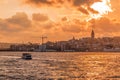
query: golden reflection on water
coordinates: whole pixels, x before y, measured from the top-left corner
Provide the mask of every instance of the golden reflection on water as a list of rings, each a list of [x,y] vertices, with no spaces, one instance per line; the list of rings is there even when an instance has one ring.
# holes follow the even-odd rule
[[[0,80],[7,80],[5,79],[12,80],[39,80],[37,79],[42,80],[120,80],[120,53],[79,53],[81,52],[75,53],[60,53],[56,52],[46,53],[31,53],[33,57],[33,60],[25,61],[27,60],[22,60],[21,57],[22,53],[20,52],[11,52],[7,53],[1,52],[0,55]]]

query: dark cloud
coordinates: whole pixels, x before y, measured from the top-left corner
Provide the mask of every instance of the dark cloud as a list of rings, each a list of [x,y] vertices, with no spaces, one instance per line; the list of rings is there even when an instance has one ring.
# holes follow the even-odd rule
[[[78,10],[87,15],[89,14],[88,10],[84,9],[86,8],[79,7]]]
[[[52,1],[46,0],[26,0],[27,3],[31,3],[36,4],[41,6],[41,4],[47,5],[51,5],[55,2],[51,0]]]
[[[88,0],[73,0],[73,4],[76,6],[80,6],[81,5],[86,4],[90,1]]]
[[[25,13],[16,13],[15,15],[10,18],[4,19],[0,19],[0,30],[4,31],[13,32],[17,32],[28,28],[32,26],[31,23],[31,21],[30,21]]]
[[[64,21],[67,21],[67,17],[64,17],[60,20]]]
[[[98,2],[102,0],[73,0],[74,7],[75,6],[79,6],[84,5],[88,5],[88,6],[94,3],[94,2]]]
[[[32,14],[32,19],[35,21],[39,21],[43,22],[49,20],[48,16],[44,14],[37,13],[33,13],[35,14]]]
[[[22,27],[30,27],[31,26],[31,22],[28,18],[27,14],[22,12],[19,12],[17,13],[13,16],[10,18],[9,18],[5,20],[9,22],[9,23],[18,25]]]
[[[99,12],[93,9],[88,6],[87,8],[79,7],[78,10],[84,14],[89,15],[90,12],[94,14],[98,14]]]
[[[36,5],[34,6],[41,7],[45,6],[54,7],[59,7],[57,8],[62,7],[65,5],[69,5],[70,8],[74,8],[79,11],[80,11],[85,14],[89,14],[89,12],[97,14],[95,13],[99,13],[98,12],[91,8],[89,7],[95,2],[99,2],[102,0],[26,0],[24,1],[28,4]]]
[[[66,2],[71,3],[71,1],[73,5],[76,6],[86,5],[90,5],[94,3],[95,2],[100,2],[102,0],[25,0],[26,3],[29,3],[34,4],[39,6],[44,5],[49,5],[53,6],[56,5],[61,4],[61,6]]]
[[[51,21],[47,15],[39,13],[33,13],[32,15],[32,19],[34,26],[36,26],[40,28],[38,29],[45,30],[49,30],[54,27],[55,27],[54,24],[55,23]]]
[[[8,22],[7,20],[0,20],[0,31],[5,32],[11,32],[9,33],[13,32],[17,32],[22,29],[20,28],[22,27],[20,27]]]
[[[86,8],[92,13],[96,14],[100,13],[99,12],[89,7]]]
[[[49,6],[53,6],[55,4],[54,0],[25,0],[25,4],[26,3],[37,6],[42,7],[43,5],[46,6],[44,5]]]

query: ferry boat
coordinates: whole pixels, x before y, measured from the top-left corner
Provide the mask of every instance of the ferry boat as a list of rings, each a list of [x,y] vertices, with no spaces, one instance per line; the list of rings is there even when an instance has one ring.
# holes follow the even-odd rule
[[[32,58],[31,54],[27,53],[23,53],[22,55],[22,59],[29,60],[33,59]]]

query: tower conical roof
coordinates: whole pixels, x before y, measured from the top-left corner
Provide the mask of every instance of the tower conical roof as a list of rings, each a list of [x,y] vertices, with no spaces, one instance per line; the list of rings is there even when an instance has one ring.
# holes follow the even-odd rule
[[[96,37],[95,36],[94,30],[92,28],[91,37],[92,38]]]

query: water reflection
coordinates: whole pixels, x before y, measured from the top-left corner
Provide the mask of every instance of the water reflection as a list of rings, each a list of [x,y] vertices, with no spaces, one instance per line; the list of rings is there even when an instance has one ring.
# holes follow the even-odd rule
[[[4,53],[6,54],[1,53],[0,56],[0,80],[10,79],[11,80],[17,79],[26,80],[24,79],[31,80],[39,80],[37,79],[44,80],[108,80],[112,79],[119,80],[120,78],[120,57],[119,53],[31,53],[33,56],[33,60],[27,61],[20,59],[22,53],[14,53],[10,52],[12,53]]]

